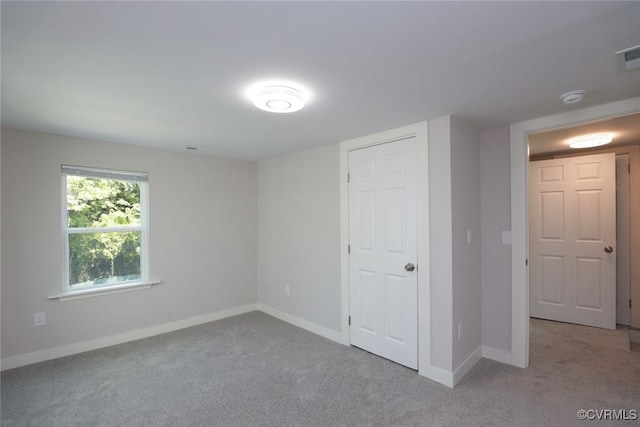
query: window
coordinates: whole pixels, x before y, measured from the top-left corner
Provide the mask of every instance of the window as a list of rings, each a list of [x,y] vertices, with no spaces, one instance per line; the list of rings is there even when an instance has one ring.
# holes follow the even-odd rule
[[[65,251],[64,292],[103,288],[148,281],[147,257],[148,215],[148,173],[119,171],[62,165],[63,213],[63,228]]]

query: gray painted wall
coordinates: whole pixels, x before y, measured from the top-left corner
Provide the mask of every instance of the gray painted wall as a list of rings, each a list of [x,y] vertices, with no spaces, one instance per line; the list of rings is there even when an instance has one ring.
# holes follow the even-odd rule
[[[510,189],[510,142],[509,127],[480,132],[480,143],[481,175],[480,181],[481,191],[481,204],[482,236],[481,240],[482,288],[482,345],[509,352],[511,351],[511,246],[502,244],[502,232],[511,230]]]
[[[1,299],[2,291],[2,264],[1,260],[2,244],[2,227],[0,226],[0,311],[2,306],[2,297]],[[1,204],[2,196],[1,198],[2,190],[1,192],[2,184],[2,168],[1,153],[0,155],[0,224],[2,223],[2,202]],[[2,151],[2,138],[0,134],[0,154]],[[2,354],[2,343],[0,339],[0,359]],[[2,336],[2,332],[0,328],[0,338]],[[0,318],[0,327],[2,323]]]
[[[451,186],[452,208],[452,246],[453,320],[452,340],[453,344],[453,371],[476,350],[481,346],[481,322],[482,316],[481,293],[481,226],[480,149],[478,132],[456,117],[451,117]],[[458,338],[458,325],[462,321],[462,335]],[[467,230],[471,231],[471,240],[468,244]]]
[[[258,302],[286,313],[335,331],[341,331],[340,250],[340,197],[339,174],[339,145],[335,144],[270,160],[259,162],[258,168]],[[284,291],[286,285],[290,286],[290,295],[286,296]]]
[[[480,149],[478,132],[456,117],[445,117],[429,122],[430,223],[432,325],[431,330],[431,364],[448,372],[452,372],[482,345],[481,328],[482,311],[481,296],[481,268]],[[458,338],[458,322],[463,323],[462,336]],[[472,233],[471,243],[467,244],[467,229]]]
[[[452,204],[451,193],[452,189],[451,170],[451,131],[450,116],[430,121],[428,125],[429,175],[430,261],[431,333],[431,365],[435,366],[451,373],[453,360],[452,349],[453,261],[452,234]]]
[[[254,303],[256,299],[256,206],[257,196],[255,163],[180,152],[151,149],[10,129],[2,129],[1,178],[2,192],[2,331],[2,358],[94,339]],[[45,298],[62,291],[61,183],[60,164],[68,164],[150,172],[150,256],[151,278],[163,280],[161,284],[150,289],[64,302]],[[33,327],[34,312],[46,312],[47,326]]]
[[[142,148],[3,128],[1,174],[2,196],[2,358],[148,327],[257,302],[335,331],[340,331],[340,235],[339,144],[335,144],[260,162],[259,164],[204,155]],[[508,128],[477,132],[455,118],[446,117],[429,122],[429,137],[432,330],[431,365],[451,372],[481,344],[510,351],[510,246],[501,245],[501,231],[510,229],[509,138]],[[151,276],[164,282],[149,290],[64,302],[46,300],[46,296],[61,290],[60,163],[146,171],[150,173]],[[38,328],[33,327],[33,312],[46,311],[48,325]],[[457,322],[464,321],[462,339],[457,340]],[[472,244],[466,245],[466,228],[472,229]],[[292,293],[285,297],[284,286],[289,285]]]

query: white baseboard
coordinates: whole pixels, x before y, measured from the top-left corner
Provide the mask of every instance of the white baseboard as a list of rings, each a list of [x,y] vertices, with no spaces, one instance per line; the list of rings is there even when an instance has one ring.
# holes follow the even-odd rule
[[[454,387],[473,366],[482,358],[483,354],[482,347],[478,347],[453,373],[433,366],[429,366],[419,369],[419,374],[425,377],[449,387]],[[269,315],[324,337],[340,344],[344,344],[344,339],[341,333],[318,325],[308,321],[283,312],[269,306],[258,303],[256,309]]]
[[[511,352],[495,348],[488,346],[482,346],[482,357],[506,364],[511,364]]]
[[[67,345],[4,358],[0,362],[1,370],[6,370],[44,361],[98,349],[153,336],[210,322],[256,310],[256,304],[250,304],[203,315],[150,327],[127,332],[87,341]]]
[[[640,330],[634,329],[629,329],[629,340],[632,342],[636,343],[640,343]]]
[[[454,385],[454,374],[443,369],[432,366],[421,367],[419,369],[419,375],[444,385],[453,389]]]
[[[283,312],[269,306],[259,303],[257,305],[257,310],[261,311],[271,316],[311,332],[338,343],[340,344],[344,344],[343,337],[341,332],[332,330],[303,319],[297,317]]]
[[[447,386],[453,388],[476,364],[483,357],[503,363],[510,364],[511,358],[511,354],[505,351],[486,346],[478,346],[453,372],[449,372],[443,369],[432,366],[420,367],[419,372],[420,375]]]
[[[453,384],[454,386],[471,370],[482,357],[482,346],[478,346],[454,371],[453,376]]]

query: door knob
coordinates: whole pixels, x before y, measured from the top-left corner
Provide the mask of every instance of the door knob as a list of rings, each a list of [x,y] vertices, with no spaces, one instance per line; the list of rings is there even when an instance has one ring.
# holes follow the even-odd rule
[[[404,270],[411,272],[412,270],[413,272],[415,268],[414,264],[410,263],[407,263],[404,268],[406,269]]]
[[[605,252],[608,253],[612,253],[613,251],[613,247],[611,246],[605,246],[604,249]]]

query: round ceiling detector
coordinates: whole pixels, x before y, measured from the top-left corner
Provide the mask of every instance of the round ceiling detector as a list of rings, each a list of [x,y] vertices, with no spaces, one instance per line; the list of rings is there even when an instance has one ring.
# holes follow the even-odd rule
[[[562,94],[560,97],[564,104],[572,104],[580,102],[583,98],[586,92],[583,90],[575,90]]]
[[[298,89],[290,85],[274,84],[269,84],[260,87],[252,91],[251,98],[255,106],[260,109],[265,111],[277,113],[289,113],[297,111],[304,107],[304,98],[302,92]]]

